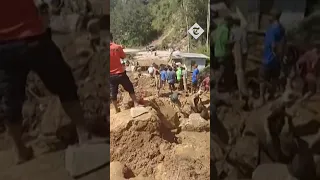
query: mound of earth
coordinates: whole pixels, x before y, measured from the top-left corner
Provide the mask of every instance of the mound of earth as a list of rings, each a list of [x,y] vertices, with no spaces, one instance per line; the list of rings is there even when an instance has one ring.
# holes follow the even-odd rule
[[[199,124],[194,120],[190,120],[188,127],[196,126],[185,131],[181,126],[183,126],[184,118],[179,119],[179,114],[176,108],[162,98],[147,97],[145,100],[147,106],[145,113],[133,119],[129,111],[134,111],[128,109],[116,114],[111,111],[110,121],[111,155],[111,161],[122,164],[113,169],[111,167],[111,174],[119,174],[115,171],[121,172],[120,179],[138,178],[144,178],[152,180],[165,180],[172,179],[183,180],[210,179],[210,151],[209,153],[210,137],[209,132],[210,123],[202,118],[202,121],[207,122],[207,128],[198,128]],[[130,170],[121,171],[118,168],[125,167]],[[197,117],[202,117],[198,114],[189,117]],[[200,129],[197,133],[192,129]],[[130,176],[126,172],[132,172]]]

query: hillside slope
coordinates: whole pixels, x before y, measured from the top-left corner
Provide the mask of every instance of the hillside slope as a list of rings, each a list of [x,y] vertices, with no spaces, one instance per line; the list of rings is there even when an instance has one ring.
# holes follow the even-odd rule
[[[114,35],[115,40],[119,43],[129,46],[144,46],[148,44],[154,44],[160,48],[165,48],[172,47],[184,49],[187,47],[188,43],[187,27],[191,27],[195,23],[197,23],[206,31],[207,11],[208,0],[148,0],[150,1],[137,0],[123,1],[111,0],[111,31]],[[206,40],[206,32],[205,33],[197,40],[190,40],[190,49],[195,51],[205,44]]]

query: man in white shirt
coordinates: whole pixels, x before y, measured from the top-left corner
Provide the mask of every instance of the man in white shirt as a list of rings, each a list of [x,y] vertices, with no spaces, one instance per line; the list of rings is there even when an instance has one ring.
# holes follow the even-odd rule
[[[148,69],[148,72],[151,77],[153,77],[154,71],[153,65],[152,67],[151,65]]]

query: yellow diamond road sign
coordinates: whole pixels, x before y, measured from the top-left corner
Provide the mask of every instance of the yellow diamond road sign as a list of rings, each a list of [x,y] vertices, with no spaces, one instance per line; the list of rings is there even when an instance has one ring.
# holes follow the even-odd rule
[[[188,30],[188,33],[195,39],[197,39],[203,34],[204,30],[196,23]]]

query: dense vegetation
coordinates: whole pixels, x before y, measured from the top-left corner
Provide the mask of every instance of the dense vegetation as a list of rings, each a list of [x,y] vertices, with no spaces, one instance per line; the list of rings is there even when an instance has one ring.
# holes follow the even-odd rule
[[[183,39],[187,39],[187,26],[191,27],[194,23],[198,23],[206,32],[207,21],[208,0],[111,0],[111,31],[113,34],[116,42],[129,46],[143,46],[151,43],[152,41],[161,39],[161,46],[165,46],[170,43],[177,44]],[[191,40],[190,45],[191,49],[202,49],[206,41],[206,33],[205,33],[197,40]]]

